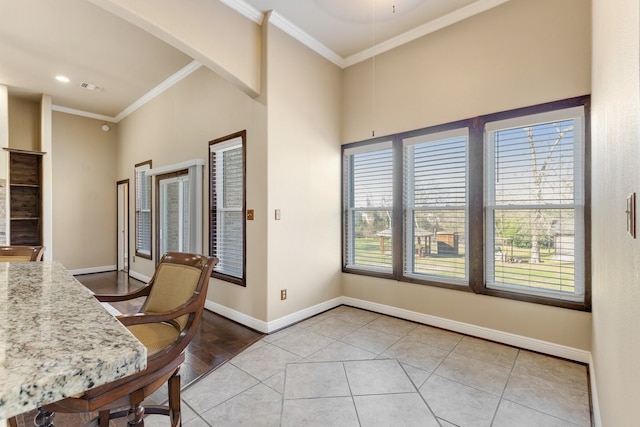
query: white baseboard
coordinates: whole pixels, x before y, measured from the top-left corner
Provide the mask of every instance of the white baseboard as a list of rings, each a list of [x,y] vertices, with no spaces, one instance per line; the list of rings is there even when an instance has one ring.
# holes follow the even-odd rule
[[[130,270],[129,272],[129,276],[141,281],[145,283],[149,283],[151,279],[151,277],[149,277],[140,273]]]
[[[206,309],[250,328],[263,333],[267,333],[267,323],[263,321],[254,318],[245,314],[209,300],[206,300],[205,305]]]
[[[114,271],[117,269],[117,265],[110,265],[106,266],[102,266],[85,268],[73,270],[69,270],[70,273],[75,276],[75,275],[79,275],[97,273],[105,272]]]
[[[269,333],[283,328],[325,311],[343,304],[376,312],[423,324],[437,327],[525,349],[559,357],[587,364],[591,363],[591,352],[545,341],[504,332],[470,324],[367,301],[343,296],[316,305],[269,322],[262,321],[208,300],[205,305],[207,309],[263,333]]]
[[[595,369],[595,365],[592,357],[590,357],[589,366],[590,388],[592,411],[592,419],[594,427],[602,427],[601,415],[600,414],[598,397],[596,381]]]
[[[342,304],[340,297],[327,301],[289,315],[283,317],[270,322],[266,322],[252,317],[224,306],[208,300],[205,303],[205,308],[213,312],[235,321],[257,331],[264,333],[270,333],[286,327],[325,311],[338,306]]]
[[[540,340],[478,326],[430,315],[410,311],[394,307],[348,297],[342,297],[343,304],[372,311],[445,329],[480,338],[563,358],[587,364],[590,360],[590,352],[588,351]]]

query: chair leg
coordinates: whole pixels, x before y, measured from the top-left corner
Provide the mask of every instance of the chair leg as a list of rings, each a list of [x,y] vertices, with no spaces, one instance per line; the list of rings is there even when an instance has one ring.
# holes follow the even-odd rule
[[[169,414],[171,422],[171,427],[181,427],[181,407],[180,384],[180,377],[179,370],[175,370],[177,371],[169,378],[168,383],[168,396]]]
[[[128,426],[144,427],[144,419],[143,419],[145,410],[141,403],[144,398],[144,393],[142,390],[138,390],[131,394],[130,398],[131,406],[128,412],[127,418],[128,420]]]
[[[15,417],[12,417],[8,419],[7,422],[8,427],[17,427],[17,421]]]
[[[99,427],[109,427],[110,417],[110,413],[109,409],[104,411],[99,411]]]

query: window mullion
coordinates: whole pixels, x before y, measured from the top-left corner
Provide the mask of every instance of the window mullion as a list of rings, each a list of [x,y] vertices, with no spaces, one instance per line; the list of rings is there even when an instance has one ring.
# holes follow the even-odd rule
[[[399,281],[403,275],[404,255],[403,257],[405,236],[403,222],[405,208],[403,204],[403,147],[402,140],[398,137],[393,139],[393,200],[392,223],[393,271],[393,276]]]
[[[469,286],[475,293],[483,292],[485,279],[484,266],[484,174],[483,123],[478,119],[474,119],[469,129],[468,158],[468,201],[467,206],[468,214],[469,276]]]

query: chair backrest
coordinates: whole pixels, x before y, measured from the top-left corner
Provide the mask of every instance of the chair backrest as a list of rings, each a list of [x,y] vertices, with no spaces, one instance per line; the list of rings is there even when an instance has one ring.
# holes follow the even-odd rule
[[[0,262],[18,262],[41,261],[44,253],[44,246],[17,246],[0,246]]]
[[[140,312],[151,314],[172,311],[195,298],[197,302],[195,309],[200,311],[200,313],[191,312],[175,319],[181,331],[185,329],[193,320],[194,316],[200,316],[204,305],[211,272],[218,259],[199,255],[186,253],[168,252],[161,259],[149,284],[151,288],[149,295],[140,309]]]

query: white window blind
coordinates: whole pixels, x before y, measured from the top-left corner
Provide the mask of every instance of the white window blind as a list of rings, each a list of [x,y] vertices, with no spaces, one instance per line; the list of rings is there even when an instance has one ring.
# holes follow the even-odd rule
[[[135,210],[136,214],[135,223],[136,255],[151,258],[152,223],[151,200],[151,176],[147,176],[145,172],[151,169],[151,162],[150,161],[135,166]]]
[[[580,107],[531,116],[521,117],[487,124],[487,168],[486,228],[487,232],[486,256],[487,287],[552,297],[561,299],[581,301],[584,295],[584,151],[584,110]]]
[[[244,215],[244,178],[243,141],[241,136],[224,142],[210,145],[211,165],[212,211],[210,229],[212,234],[211,239],[211,254],[219,259],[214,271],[237,278],[242,279],[244,274]]]
[[[393,262],[392,239],[393,195],[393,153],[391,141],[366,146],[350,148],[344,151],[345,187],[343,193],[345,200],[343,204],[346,208],[344,213],[345,229],[344,243],[345,241],[345,266],[369,269],[391,271]]]
[[[404,275],[421,277],[427,279],[431,276],[439,281],[466,285],[468,277],[466,242],[467,228],[467,164],[468,128],[403,139],[404,181],[403,187],[405,244],[404,257]]]

